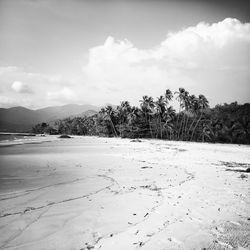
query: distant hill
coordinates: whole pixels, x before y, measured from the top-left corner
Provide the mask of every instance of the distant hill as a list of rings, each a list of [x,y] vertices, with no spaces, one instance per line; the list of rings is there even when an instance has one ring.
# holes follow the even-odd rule
[[[35,124],[43,122],[49,122],[54,120],[77,116],[87,116],[94,115],[99,109],[98,107],[91,105],[86,105],[68,104],[70,105],[59,106],[55,106],[34,110],[29,109],[22,107],[16,107],[5,109],[0,107],[0,131],[17,132],[24,132],[30,130]]]

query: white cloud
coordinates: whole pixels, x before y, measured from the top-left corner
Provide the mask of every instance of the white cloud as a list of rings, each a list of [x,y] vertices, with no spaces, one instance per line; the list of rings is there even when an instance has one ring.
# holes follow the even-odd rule
[[[250,23],[243,24],[237,19],[228,18],[220,22],[212,24],[200,23],[195,26],[187,28],[175,33],[169,33],[164,41],[154,48],[147,50],[137,49],[129,40],[117,41],[112,37],[108,37],[103,45],[90,49],[88,64],[83,67],[83,72],[90,86],[95,86],[96,98],[105,102],[111,101],[116,103],[120,100],[127,99],[135,103],[144,94],[155,96],[162,94],[166,88],[177,89],[180,85],[197,94],[201,92],[208,96],[212,103],[238,100],[243,102],[248,100],[250,91],[249,91],[249,69],[250,63],[249,59],[250,47]],[[226,89],[228,93],[221,93]]]
[[[212,24],[202,22],[193,27],[189,27],[177,32],[168,33],[162,42],[150,49],[143,49],[137,48],[128,40],[117,40],[110,36],[99,46],[90,49],[87,62],[75,77],[69,81],[60,75],[47,75],[31,72],[14,66],[0,67],[0,94],[5,97],[5,103],[1,106],[12,105],[25,105],[29,104],[38,107],[71,103],[88,103],[98,105],[109,103],[117,104],[123,100],[128,100],[133,104],[138,105],[138,101],[144,95],[150,95],[154,97],[162,95],[168,87],[174,91],[179,87],[183,87],[192,93],[197,94],[202,93],[206,95],[212,104],[235,101],[246,102],[250,100],[250,23],[242,23],[236,19],[228,18],[220,22]],[[28,95],[19,95],[27,86],[32,87],[32,93]]]
[[[0,67],[0,90],[2,97],[2,99],[0,103],[0,107],[24,106],[32,108],[38,108],[51,105],[58,105],[63,103],[53,100],[49,98],[48,93],[57,91],[70,84],[70,83],[58,75],[48,75],[37,73],[31,72],[24,69],[12,66],[5,67]]]
[[[49,100],[62,102],[63,103],[65,101],[71,101],[73,104],[76,99],[76,94],[70,89],[66,87],[64,87],[64,88],[57,91],[50,92],[49,91],[47,95],[49,99]]]
[[[12,85],[11,84],[11,88],[16,92],[21,93],[31,93],[32,91],[30,87],[26,84],[20,81],[14,81]]]

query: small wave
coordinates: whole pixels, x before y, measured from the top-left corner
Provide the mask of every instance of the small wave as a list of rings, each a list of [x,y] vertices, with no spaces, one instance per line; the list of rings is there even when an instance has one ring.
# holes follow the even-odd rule
[[[37,136],[31,136],[33,137],[27,136],[18,136],[14,137],[10,135],[9,139],[5,138],[1,140],[0,141],[0,147],[11,146],[25,144],[38,144],[40,143],[52,141],[58,139],[56,136],[53,136],[49,135],[45,137]]]

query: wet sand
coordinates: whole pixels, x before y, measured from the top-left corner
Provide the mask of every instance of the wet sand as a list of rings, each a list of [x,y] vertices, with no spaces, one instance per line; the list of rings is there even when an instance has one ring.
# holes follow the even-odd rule
[[[54,140],[49,142],[0,147],[0,249],[78,249],[100,249],[113,250],[145,249],[149,250],[180,249],[250,249],[250,198],[249,173],[238,172],[234,170],[245,170],[250,165],[250,147],[241,145],[203,144],[153,140],[134,141],[127,139],[84,137],[76,137],[71,139]]]

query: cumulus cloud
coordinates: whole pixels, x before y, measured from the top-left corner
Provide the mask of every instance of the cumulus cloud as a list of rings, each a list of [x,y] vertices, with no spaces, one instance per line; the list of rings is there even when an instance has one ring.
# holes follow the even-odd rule
[[[152,49],[144,50],[136,48],[129,40],[117,41],[112,37],[108,37],[104,44],[90,49],[88,64],[83,67],[83,71],[90,86],[95,86],[99,91],[101,100],[105,101],[112,96],[114,101],[118,102],[124,98],[133,101],[139,98],[144,94],[148,94],[155,96],[162,94],[166,88],[171,88],[175,89],[181,86],[185,87],[196,94],[202,92],[208,96],[212,103],[238,100],[243,102],[248,100],[249,96],[249,77],[250,27],[249,23],[243,24],[238,19],[228,18],[220,22],[212,24],[208,24],[203,22],[195,26],[184,29],[178,32],[167,34],[166,39]],[[223,94],[226,88],[227,93]]]
[[[20,81],[14,81],[11,87],[15,92],[22,93],[31,93],[32,91],[30,87],[26,84]]]
[[[195,94],[203,93],[207,96],[212,106],[218,103],[231,102],[236,100],[242,103],[249,101],[250,97],[250,60],[249,56],[250,50],[250,23],[241,23],[238,19],[228,18],[220,22],[211,24],[202,22],[194,26],[185,28],[175,32],[168,33],[165,39],[150,49],[141,49],[134,46],[132,42],[126,39],[118,40],[109,35],[104,43],[89,50],[87,63],[82,67],[75,79],[65,80],[63,75],[46,75],[32,72],[28,72],[23,69],[14,66],[0,67],[0,90],[2,97],[1,106],[12,106],[18,101],[20,106],[29,103],[36,107],[84,102],[96,105],[102,105],[106,103],[118,104],[121,100],[127,100],[136,106],[143,95],[149,95],[156,97],[163,94],[168,87],[175,91],[179,87],[183,87]],[[26,91],[28,86],[32,86],[32,93],[28,95],[19,95]]]

